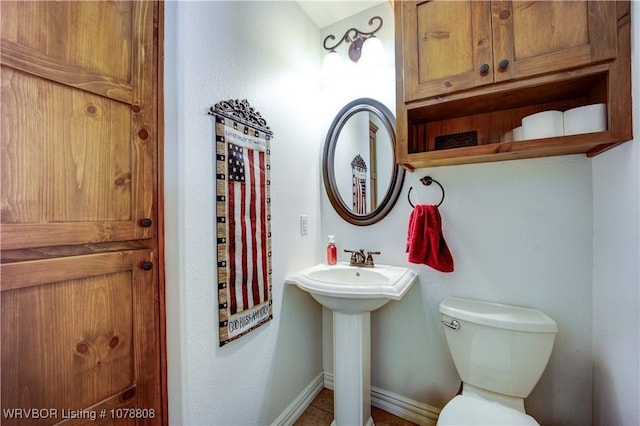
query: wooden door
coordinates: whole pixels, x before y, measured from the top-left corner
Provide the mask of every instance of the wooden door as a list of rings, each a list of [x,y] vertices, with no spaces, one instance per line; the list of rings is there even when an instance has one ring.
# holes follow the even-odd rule
[[[396,15],[402,18],[396,20],[397,29],[396,36],[400,43],[397,47],[398,52],[402,52],[400,62],[404,84],[404,102],[436,96],[493,83],[492,71],[490,67],[493,62],[491,40],[491,7],[489,1],[440,1],[435,0],[422,2],[406,1],[396,2]]]
[[[1,312],[2,424],[14,424],[53,424],[61,422],[99,424],[165,424],[162,325],[158,235],[158,64],[159,5],[155,2],[48,2],[0,1],[1,31],[1,211]]]
[[[494,79],[498,82],[570,69],[616,58],[617,45],[616,2],[610,1],[492,1],[492,20],[494,54],[493,58]]]

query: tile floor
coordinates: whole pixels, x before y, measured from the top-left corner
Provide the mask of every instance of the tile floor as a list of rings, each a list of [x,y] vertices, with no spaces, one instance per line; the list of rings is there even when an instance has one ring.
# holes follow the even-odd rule
[[[329,426],[333,419],[333,391],[324,388],[305,411],[296,421],[292,426]],[[372,416],[376,426],[415,426],[416,424],[386,412],[376,407],[372,407]]]

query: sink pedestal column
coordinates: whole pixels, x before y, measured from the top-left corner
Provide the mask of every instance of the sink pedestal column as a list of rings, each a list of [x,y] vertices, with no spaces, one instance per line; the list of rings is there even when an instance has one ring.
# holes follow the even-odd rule
[[[349,313],[333,311],[334,387],[334,420],[332,425],[341,426],[370,426],[374,424],[371,414],[371,379],[370,375],[371,363],[370,312],[356,313]]]

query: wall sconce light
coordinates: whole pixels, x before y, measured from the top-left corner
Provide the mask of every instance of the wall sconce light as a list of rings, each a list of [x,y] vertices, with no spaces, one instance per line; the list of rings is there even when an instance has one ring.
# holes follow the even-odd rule
[[[361,31],[355,28],[348,29],[340,39],[332,46],[327,45],[327,41],[336,39],[335,35],[329,35],[324,39],[323,46],[329,52],[324,60],[323,67],[326,70],[330,69],[335,70],[341,67],[341,60],[335,49],[345,41],[348,45],[348,57],[355,63],[362,59],[361,63],[372,64],[381,59],[383,55],[383,49],[381,41],[375,37],[375,33],[379,31],[383,24],[382,18],[378,16],[373,16],[368,23],[372,27],[377,20],[378,26],[370,32]]]

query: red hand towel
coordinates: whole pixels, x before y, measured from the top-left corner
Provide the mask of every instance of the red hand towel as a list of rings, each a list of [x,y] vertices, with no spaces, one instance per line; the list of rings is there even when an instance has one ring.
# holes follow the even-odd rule
[[[452,272],[454,269],[454,263],[450,252],[442,234],[441,219],[438,209],[436,205],[416,205],[410,216],[408,230],[406,251],[408,255],[409,262],[419,264],[425,264],[441,272]]]

